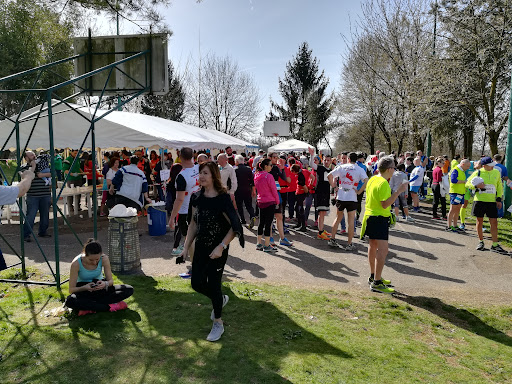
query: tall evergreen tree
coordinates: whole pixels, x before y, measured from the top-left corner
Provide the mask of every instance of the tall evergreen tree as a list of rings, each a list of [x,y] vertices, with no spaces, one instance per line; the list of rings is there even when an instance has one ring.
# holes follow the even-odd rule
[[[300,140],[309,140],[310,144],[315,145],[322,139],[331,127],[326,123],[330,116],[333,102],[333,97],[325,93],[330,80],[324,76],[324,71],[320,72],[317,58],[313,56],[312,52],[307,42],[302,42],[296,55],[287,65],[284,78],[279,80],[279,92],[283,100],[283,104],[279,104],[271,100],[272,107],[281,120],[290,121],[290,131],[292,136]]]
[[[185,104],[185,94],[182,83],[178,77],[170,60],[168,63],[169,91],[166,95],[154,96],[156,95],[147,95],[142,98],[141,105],[141,113],[148,115],[159,117],[179,122],[183,121]]]

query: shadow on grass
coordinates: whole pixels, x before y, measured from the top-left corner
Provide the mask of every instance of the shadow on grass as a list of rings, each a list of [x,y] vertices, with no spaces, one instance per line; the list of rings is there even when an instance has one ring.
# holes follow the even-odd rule
[[[420,296],[411,296],[397,292],[394,297],[409,304],[426,310],[437,316],[442,318],[456,326],[478,335],[510,347],[512,346],[512,338],[506,334],[489,325],[472,313],[464,309],[458,308],[448,304],[437,298]]]
[[[135,287],[135,294],[127,300],[130,309],[114,313],[100,313],[69,319],[69,329],[62,320],[57,327],[38,325],[34,302],[30,302],[32,316],[27,324],[16,324],[1,310],[2,317],[17,327],[18,331],[4,351],[9,349],[3,361],[9,360],[9,372],[15,372],[15,377],[24,382],[104,382],[151,383],[156,382],[261,383],[285,383],[291,381],[280,374],[285,362],[288,368],[302,377],[302,361],[309,356],[327,360],[335,358],[352,358],[352,355],[333,346],[329,342],[305,329],[261,295],[258,290],[242,284],[222,288],[231,298],[224,311],[225,332],[221,340],[212,344],[205,340],[211,328],[211,303],[206,297],[192,291],[186,282],[160,282],[150,277],[122,276],[122,281]]]

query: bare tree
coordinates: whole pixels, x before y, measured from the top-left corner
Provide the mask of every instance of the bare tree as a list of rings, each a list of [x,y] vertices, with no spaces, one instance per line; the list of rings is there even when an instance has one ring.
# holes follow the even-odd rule
[[[446,75],[440,77],[436,85],[438,94],[464,107],[461,115],[467,122],[464,127],[466,133],[465,140],[465,150],[473,138],[475,121],[481,125],[485,131],[492,155],[497,153],[500,134],[504,129],[508,120],[509,105],[510,67],[512,52],[512,34],[510,28],[512,21],[512,2],[504,0],[487,1],[481,0],[445,0],[440,3],[439,12],[441,23],[440,39],[443,44],[443,54],[438,61],[438,68]],[[474,118],[467,116],[468,109]]]
[[[204,128],[217,130],[236,137],[243,137],[247,134],[253,132],[257,127],[260,110],[259,103],[259,91],[251,75],[240,68],[238,64],[228,56],[221,57],[211,54],[203,59],[200,70],[195,73],[189,73],[189,77],[187,93],[186,121]]]
[[[424,69],[431,52],[431,37],[429,31],[429,20],[428,9],[423,1],[415,0],[369,0],[363,7],[363,15],[358,24],[358,29],[353,36],[356,42],[370,46],[371,49],[360,49],[356,46],[351,47],[350,54],[355,56],[362,67],[361,72],[369,71],[375,78],[372,86],[377,93],[386,98],[392,106],[404,108],[404,117],[408,123],[408,127],[417,148],[423,149],[426,129],[422,124],[425,100],[424,84],[425,80]],[[380,111],[381,117],[379,128],[384,136],[389,147],[393,136],[385,124],[388,110],[384,109]]]

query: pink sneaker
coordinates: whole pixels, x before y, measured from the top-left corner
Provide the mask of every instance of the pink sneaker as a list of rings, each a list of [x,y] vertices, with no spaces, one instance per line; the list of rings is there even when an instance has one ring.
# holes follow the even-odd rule
[[[109,304],[110,308],[110,312],[116,312],[114,311],[124,310],[128,308],[127,304],[123,301],[120,302],[111,304]]]
[[[79,316],[83,316],[88,314],[92,314],[96,313],[96,311],[88,310],[79,310],[78,315]]]

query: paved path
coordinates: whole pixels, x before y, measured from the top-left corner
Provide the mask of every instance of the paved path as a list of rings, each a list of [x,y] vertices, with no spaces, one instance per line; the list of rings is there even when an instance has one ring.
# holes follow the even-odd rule
[[[388,261],[384,270],[384,277],[392,280],[397,290],[412,295],[427,296],[467,302],[509,303],[512,291],[512,257],[474,250],[477,242],[474,228],[470,228],[467,235],[462,235],[444,232],[444,222],[433,221],[428,214],[413,214],[415,223],[398,223],[391,233]],[[287,284],[300,287],[322,287],[331,289],[367,291],[368,266],[367,261],[367,243],[355,239],[356,250],[351,253],[330,248],[325,240],[316,239],[316,232],[311,230],[307,233],[293,233],[288,237],[295,242],[292,248],[278,246],[278,253],[268,254],[255,250],[255,230],[244,229],[246,237],[246,248],[242,249],[236,240],[232,243],[225,278]],[[145,219],[140,219],[139,224],[140,231],[144,233],[140,238],[142,266],[147,275],[176,275],[186,269],[183,265],[177,265],[170,255],[172,233],[159,237],[148,236]],[[80,252],[80,246],[69,230],[64,230],[60,237],[61,271],[68,274],[70,261]],[[40,264],[42,269],[47,269],[36,243],[25,244],[29,264]],[[80,237],[84,240],[92,235],[90,220],[75,218]],[[2,225],[0,229],[6,238],[15,242],[19,236],[18,227]],[[107,247],[107,220],[102,218],[99,223],[99,240]],[[53,239],[41,239],[42,248],[53,257]],[[18,259],[7,251],[7,246],[1,244],[8,262],[14,262]],[[332,209],[326,223],[332,223],[335,214]],[[338,235],[338,239],[344,242],[347,237]]]

